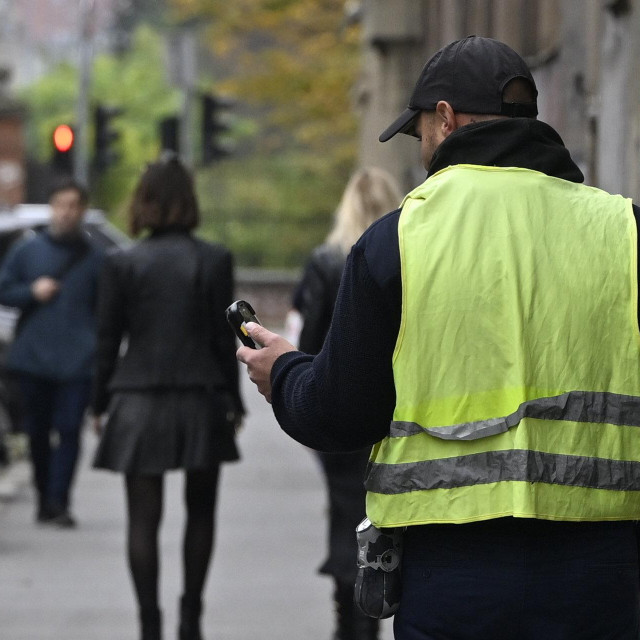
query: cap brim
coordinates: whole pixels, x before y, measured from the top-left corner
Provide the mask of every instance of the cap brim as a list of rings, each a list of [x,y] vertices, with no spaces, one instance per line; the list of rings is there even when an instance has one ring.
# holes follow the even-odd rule
[[[411,130],[414,125],[414,121],[420,112],[419,110],[407,108],[395,121],[380,134],[379,139],[380,142],[386,142],[398,133],[408,133],[411,131],[411,135],[416,135]]]

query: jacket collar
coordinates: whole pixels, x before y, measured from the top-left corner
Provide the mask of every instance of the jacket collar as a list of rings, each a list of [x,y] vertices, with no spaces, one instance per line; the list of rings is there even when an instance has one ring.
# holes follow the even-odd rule
[[[509,118],[469,124],[457,130],[444,140],[435,152],[428,170],[428,177],[440,170],[455,164],[473,164],[489,166],[526,168],[544,173],[550,176],[578,183],[584,182],[584,176],[572,159],[561,138],[555,130],[544,122],[528,118]]]
[[[81,227],[76,233],[60,235],[53,235],[48,227],[43,232],[44,237],[52,244],[61,246],[70,247],[81,246],[87,244],[87,239],[86,234]]]
[[[175,226],[170,226],[159,229],[152,229],[150,232],[149,237],[153,238],[157,238],[172,235],[180,235],[187,236],[191,235],[191,230],[182,226],[174,225]]]

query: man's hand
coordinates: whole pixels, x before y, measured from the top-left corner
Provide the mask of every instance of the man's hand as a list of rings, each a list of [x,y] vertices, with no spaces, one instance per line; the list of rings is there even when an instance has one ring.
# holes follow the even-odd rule
[[[31,283],[31,290],[32,294],[37,301],[41,303],[46,303],[52,300],[58,293],[60,289],[60,283],[56,280],[47,276],[42,276]]]
[[[295,347],[280,336],[269,331],[260,325],[250,322],[245,326],[251,338],[263,348],[257,350],[244,346],[237,350],[237,360],[246,364],[250,380],[257,386],[259,391],[270,404],[271,402],[271,383],[270,378],[271,370],[276,359],[285,352],[296,351]]]

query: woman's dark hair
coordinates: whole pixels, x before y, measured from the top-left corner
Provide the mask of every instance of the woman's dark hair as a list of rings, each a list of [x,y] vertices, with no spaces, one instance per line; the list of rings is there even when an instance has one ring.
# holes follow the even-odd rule
[[[147,166],[137,185],[129,211],[129,225],[132,235],[137,236],[143,229],[158,230],[170,228],[193,229],[199,225],[199,211],[191,176],[175,153],[164,153],[159,160]]]

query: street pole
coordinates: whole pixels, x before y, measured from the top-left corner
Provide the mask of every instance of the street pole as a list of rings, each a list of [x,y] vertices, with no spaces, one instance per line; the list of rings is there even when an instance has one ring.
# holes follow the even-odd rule
[[[194,118],[193,110],[197,76],[197,63],[196,22],[188,22],[177,26],[168,34],[167,41],[168,54],[167,59],[169,76],[172,84],[178,87],[182,93],[182,103],[180,116],[179,137],[179,146],[181,158],[187,166],[193,167],[195,163],[195,157],[193,140]]]
[[[183,159],[187,166],[193,167],[195,160],[192,137],[193,127],[193,101],[197,72],[197,61],[195,32],[192,27],[186,26],[182,30],[180,41],[181,51],[182,72],[181,76],[182,82],[183,98],[180,133],[180,147]]]
[[[93,38],[95,27],[95,0],[80,0],[80,64],[79,91],[76,112],[75,132],[76,138],[74,146],[74,178],[87,187],[89,182],[89,142],[88,138],[89,104],[93,55]]]

